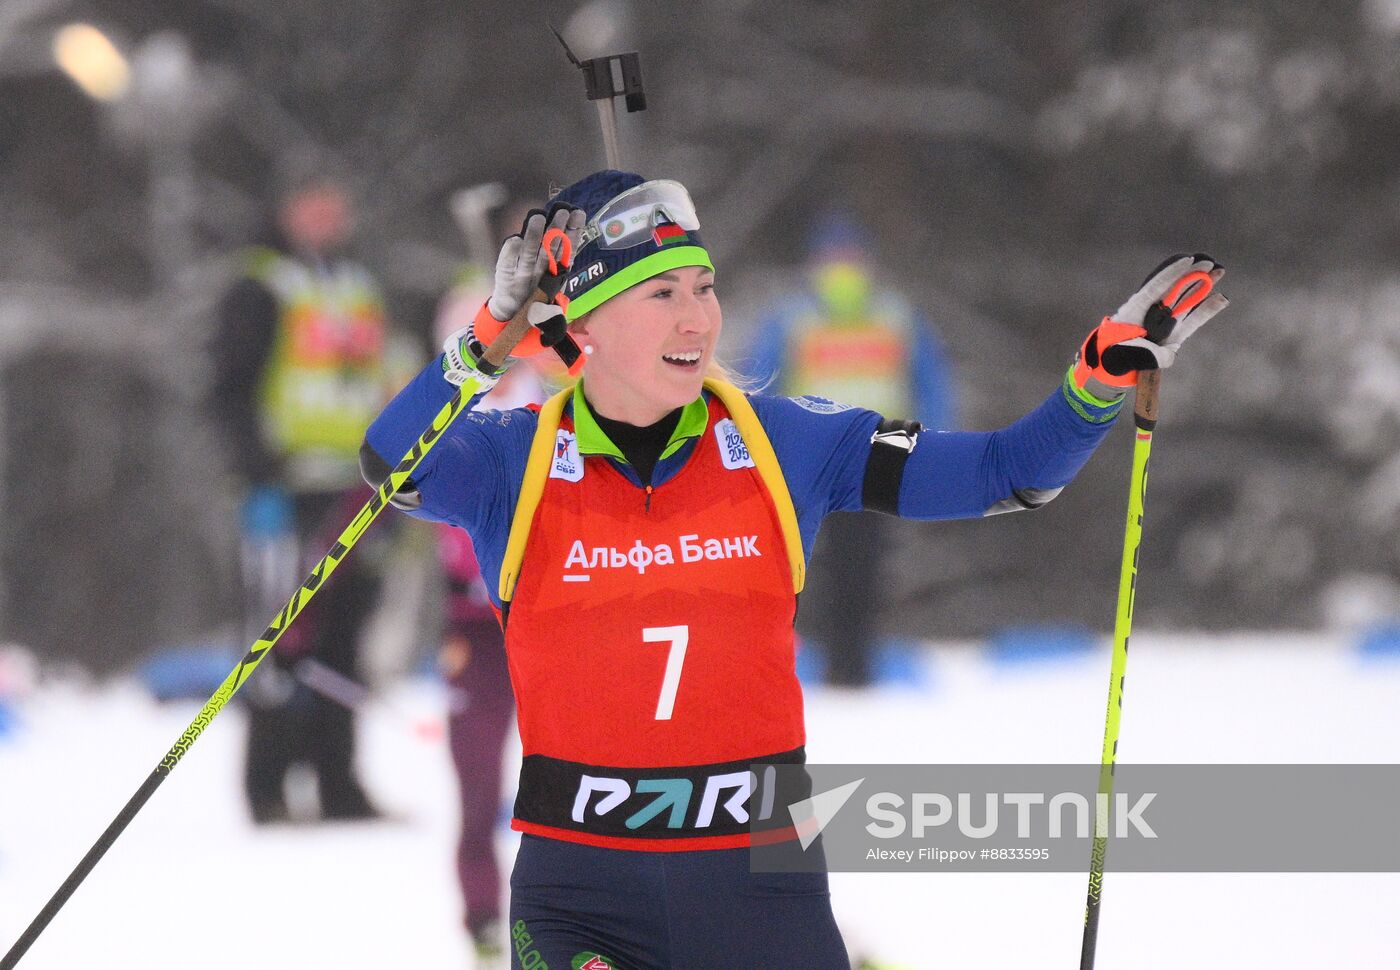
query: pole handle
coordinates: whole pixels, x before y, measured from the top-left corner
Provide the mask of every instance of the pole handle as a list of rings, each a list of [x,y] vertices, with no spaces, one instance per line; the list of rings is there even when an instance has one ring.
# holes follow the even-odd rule
[[[529,333],[531,326],[528,317],[529,308],[536,302],[550,302],[541,289],[537,289],[526,301],[491,343],[482,358],[494,368],[500,368],[517,344]]]
[[[1159,397],[1162,376],[1161,369],[1140,370],[1135,396],[1134,419],[1136,427],[1143,431],[1152,431],[1158,419]]]

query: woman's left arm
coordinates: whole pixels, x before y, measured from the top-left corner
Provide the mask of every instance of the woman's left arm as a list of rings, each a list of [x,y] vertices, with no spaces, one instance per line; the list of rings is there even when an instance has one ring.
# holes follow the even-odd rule
[[[923,432],[914,423],[884,419],[868,411],[854,411],[814,399],[765,404],[765,424],[803,426],[782,428],[773,441],[787,473],[805,536],[828,511],[872,509],[915,519],[975,518],[1007,511],[1037,508],[1054,498],[1074,477],[1106,435],[1139,371],[1170,366],[1185,339],[1229,303],[1212,288],[1224,271],[1209,255],[1172,256],[1154,271],[1133,296],[1089,334],[1058,389],[1029,414],[1008,427],[994,432]]]
[[[889,474],[884,489],[865,488],[865,505],[919,520],[973,518],[1003,512],[1037,508],[1054,498],[1071,481],[1103,439],[1121,407],[1121,400],[1111,403],[1081,399],[1068,381],[1029,414],[1004,429],[992,432],[924,432],[912,437],[897,478]],[[882,460],[893,463],[899,456],[881,456],[881,450],[894,446],[876,441],[872,446],[868,471]]]
[[[1213,257],[1201,253],[1176,255],[1163,261],[1124,304],[1089,334],[1066,373],[1060,388],[1029,415],[1003,430],[986,434],[947,433],[909,437],[907,452],[890,460],[876,435],[865,481],[880,462],[899,466],[897,492],[887,473],[886,509],[908,518],[929,519],[974,517],[1040,507],[1055,497],[1074,477],[1105,436],[1140,371],[1170,367],[1186,338],[1229,304],[1213,287],[1225,270]]]
[[[1071,406],[1063,386],[1025,417],[1006,428],[992,432],[922,432],[916,423],[888,420],[872,411],[845,407],[819,398],[751,397],[751,401],[764,424],[782,466],[808,550],[822,519],[830,512],[872,510],[925,520],[971,518],[1044,504],[1070,481],[1102,440],[1122,404],[1093,405],[1083,401]]]

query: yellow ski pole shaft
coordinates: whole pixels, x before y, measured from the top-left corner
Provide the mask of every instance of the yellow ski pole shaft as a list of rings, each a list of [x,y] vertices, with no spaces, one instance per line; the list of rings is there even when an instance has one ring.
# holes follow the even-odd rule
[[[1131,481],[1117,600],[1113,650],[1105,729],[1097,791],[1094,833],[1080,964],[1081,970],[1092,970],[1094,964],[1108,833],[1108,804],[1112,797],[1129,639],[1131,634],[1148,467],[1154,429],[1157,420],[1161,370],[1140,372],[1134,406],[1135,437]]]
[[[315,565],[310,574],[199,712],[199,713],[22,934],[0,960],[0,970],[12,970],[74,892],[214,718],[249,677],[386,506],[397,490],[404,485],[427,453],[465,408],[482,384],[470,377],[444,406],[409,451],[344,530],[328,553]],[[536,291],[488,348],[483,358],[497,368],[531,328],[526,314],[532,303],[547,300],[542,292]]]

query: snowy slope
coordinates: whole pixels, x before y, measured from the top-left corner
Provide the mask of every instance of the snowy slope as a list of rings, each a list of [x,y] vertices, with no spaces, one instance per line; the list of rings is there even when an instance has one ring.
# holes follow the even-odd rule
[[[25,959],[26,970],[104,967],[181,968],[466,968],[471,961],[460,933],[452,862],[455,792],[444,744],[423,739],[414,723],[441,710],[442,695],[433,683],[405,682],[364,721],[364,773],[379,801],[402,818],[392,824],[258,830],[247,823],[240,798],[242,711],[232,708],[219,717]],[[1120,760],[1142,762],[1396,762],[1400,754],[1400,660],[1364,661],[1338,643],[1317,637],[1142,635],[1135,639],[1127,684]],[[1304,968],[1400,965],[1400,875],[1110,875],[1106,879],[1098,965],[1105,968]],[[23,728],[0,738],[0,943],[7,947],[187,724],[198,704],[157,706],[132,684],[97,689],[47,685],[18,705]],[[929,653],[933,686],[924,692],[891,687],[859,694],[816,689],[807,693],[812,761],[1083,762],[1097,759],[1108,668],[1106,651],[1016,667],[994,666],[970,647],[950,646]],[[1085,890],[1083,874],[834,874],[832,880],[837,914],[853,944],[910,967],[1076,967]],[[500,847],[511,852],[513,836],[502,830]]]

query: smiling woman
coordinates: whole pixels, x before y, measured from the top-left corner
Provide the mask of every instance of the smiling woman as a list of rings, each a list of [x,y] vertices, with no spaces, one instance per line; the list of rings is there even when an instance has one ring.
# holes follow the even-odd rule
[[[587,368],[588,399],[600,415],[639,426],[650,425],[700,396],[702,380],[712,360],[723,324],[721,308],[714,292],[714,271],[704,266],[690,266],[664,272],[628,289],[572,324],[569,330],[586,349],[592,348]]]
[[[469,531],[504,634],[524,756],[512,826],[523,834],[512,880],[511,924],[517,967],[528,953],[551,966],[651,968],[712,966],[846,968],[850,965],[833,918],[824,873],[750,873],[750,814],[773,802],[750,765],[805,762],[803,700],[795,669],[794,618],[810,551],[820,522],[829,512],[869,508],[918,519],[970,517],[1044,504],[1072,478],[1107,432],[1136,368],[1171,363],[1137,346],[1144,313],[1190,271],[1220,271],[1205,257],[1171,260],[1089,340],[1094,360],[1075,368],[1033,413],[1001,432],[921,434],[920,425],[822,399],[747,395],[716,373],[715,348],[724,323],[694,204],[680,183],[605,170],[566,188],[504,245],[487,311],[496,322],[514,317],[536,290],[548,264],[546,227],[569,233],[576,249],[551,318],[562,312],[586,362],[580,381],[536,410],[474,411],[450,427],[415,472],[413,512]],[[367,478],[378,480],[456,390],[446,377],[477,365],[475,334],[460,333],[371,425],[363,452]]]

